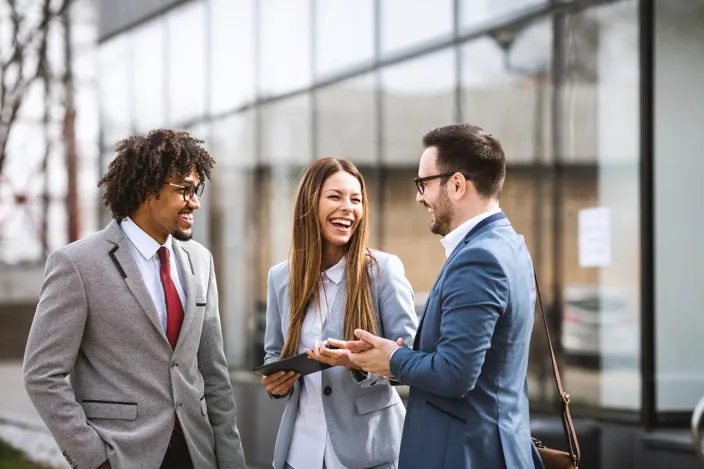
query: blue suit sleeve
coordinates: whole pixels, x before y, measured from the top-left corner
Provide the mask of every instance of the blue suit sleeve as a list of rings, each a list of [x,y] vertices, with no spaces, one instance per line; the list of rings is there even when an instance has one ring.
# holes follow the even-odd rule
[[[508,280],[496,257],[484,249],[469,249],[459,254],[448,268],[440,293],[441,309],[440,338],[435,352],[429,353],[403,348],[396,351],[392,356],[390,369],[394,376],[403,383],[440,396],[462,399],[476,385],[497,321],[505,310],[509,296]]]

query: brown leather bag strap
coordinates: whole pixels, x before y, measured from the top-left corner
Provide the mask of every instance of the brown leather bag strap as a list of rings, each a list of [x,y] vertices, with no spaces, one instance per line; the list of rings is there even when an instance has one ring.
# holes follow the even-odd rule
[[[536,290],[547,338],[554,375],[559,395],[561,399],[561,417],[568,451],[572,460],[576,467],[581,459],[581,454],[577,437],[569,408],[570,400],[570,395],[563,389],[558,366],[551,339],[547,319],[544,310],[539,288],[537,276],[534,271]]]

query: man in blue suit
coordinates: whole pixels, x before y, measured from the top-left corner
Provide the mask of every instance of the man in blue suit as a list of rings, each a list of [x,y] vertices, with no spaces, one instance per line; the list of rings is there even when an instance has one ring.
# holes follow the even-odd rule
[[[531,439],[526,375],[536,295],[532,261],[523,238],[515,232],[499,205],[499,197],[506,174],[505,154],[499,141],[479,127],[462,124],[442,127],[428,132],[423,139],[424,148],[419,167],[416,200],[430,212],[432,232],[440,235],[447,259],[429,295],[412,349],[359,330],[355,332],[360,341],[345,343],[352,361],[375,375],[391,376],[410,387],[410,391],[398,465],[402,469],[499,469],[544,468]]]

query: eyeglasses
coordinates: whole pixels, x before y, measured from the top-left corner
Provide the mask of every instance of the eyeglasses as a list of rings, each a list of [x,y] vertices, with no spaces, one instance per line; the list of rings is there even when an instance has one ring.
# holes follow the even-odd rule
[[[191,200],[194,194],[200,198],[204,191],[204,187],[205,187],[204,183],[200,183],[197,187],[192,184],[184,185],[180,185],[168,182],[165,182],[165,184],[182,189],[183,196],[185,203]]]
[[[457,171],[451,172],[430,176],[419,178],[413,178],[416,185],[418,192],[422,195],[425,189],[425,183],[432,180],[445,177],[445,178],[450,177],[457,173],[458,173]],[[466,179],[472,179],[468,175],[460,173]]]

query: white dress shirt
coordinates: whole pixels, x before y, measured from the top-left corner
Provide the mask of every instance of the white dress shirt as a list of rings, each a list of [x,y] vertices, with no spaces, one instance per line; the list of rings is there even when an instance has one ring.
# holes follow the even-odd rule
[[[119,224],[129,241],[129,247],[156,308],[162,326],[165,332],[167,325],[167,316],[165,296],[160,274],[160,260],[157,252],[161,245],[137,225],[127,216]],[[169,250],[170,268],[171,277],[176,287],[184,311],[185,313],[186,296],[181,281],[176,258],[173,251],[171,234],[163,245]]]
[[[497,207],[496,208],[482,213],[464,222],[440,240],[445,250],[446,257],[447,259],[457,246],[473,228],[483,220],[494,214],[501,212],[501,208]]]
[[[334,452],[327,429],[322,398],[322,373],[319,372],[304,376],[299,399],[298,411],[295,422],[286,462],[295,469],[323,469],[323,460],[327,469],[346,469],[339,460]],[[319,288],[320,308],[313,301],[307,309],[302,328],[298,349],[298,353],[303,353],[306,348],[312,349],[316,340],[320,342],[323,336],[331,308],[338,290],[338,285],[342,279],[345,272],[346,259],[344,258],[321,274],[321,280]]]

